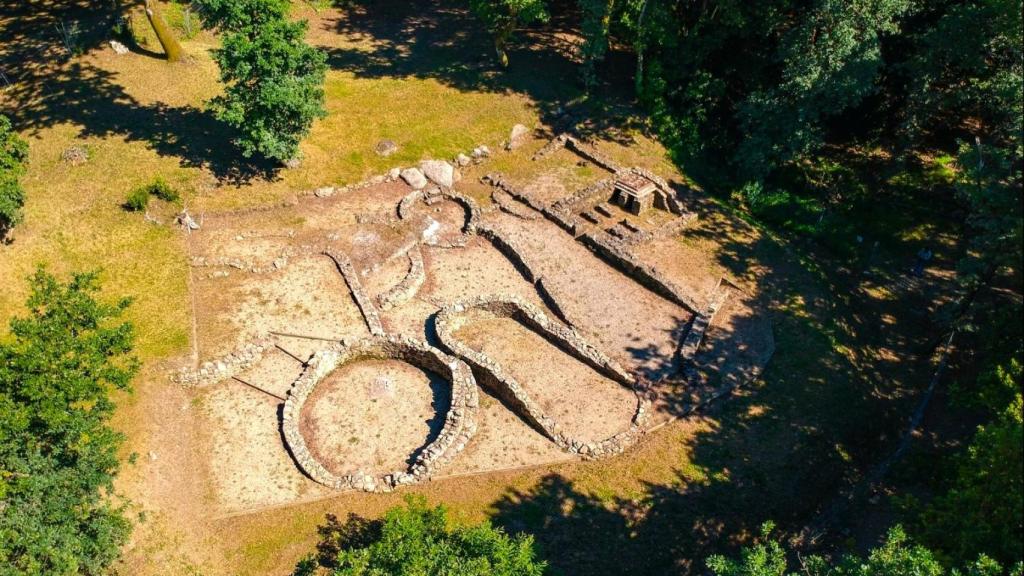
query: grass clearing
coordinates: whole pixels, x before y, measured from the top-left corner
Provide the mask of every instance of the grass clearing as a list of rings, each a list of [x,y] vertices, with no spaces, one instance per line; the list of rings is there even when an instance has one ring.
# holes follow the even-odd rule
[[[298,7],[301,16],[311,19],[311,39],[332,52],[333,67],[326,80],[328,117],[316,123],[302,147],[304,163],[271,179],[256,177],[235,183],[219,172],[231,145],[201,108],[218,91],[217,72],[208,52],[216,43],[205,33],[183,43],[193,61],[175,66],[138,52],[120,58],[104,46],[68,62],[53,58],[39,84],[0,92],[0,105],[16,112],[30,146],[25,223],[15,231],[13,244],[0,246],[0,325],[21,311],[28,287],[23,279],[41,262],[57,273],[102,267],[105,293],[136,297],[128,316],[139,332],[139,354],[147,363],[143,384],[117,417],[135,451],[160,450],[158,466],[171,458],[160,443],[175,431],[170,413],[202,402],[170,388],[159,362],[185,353],[190,339],[187,238],[171,226],[156,226],[119,208],[129,190],[161,177],[177,188],[194,213],[269,205],[323,184],[344,184],[428,157],[448,158],[483,142],[496,150],[513,124],[539,125],[546,105],[561,97],[543,86],[561,69],[534,65],[527,50],[516,51],[504,85],[461,81],[462,76],[486,76],[472,70],[449,74],[436,63],[447,60],[453,49],[410,37],[405,29],[369,36],[340,26],[338,11]],[[872,349],[886,345],[875,324],[878,309],[898,302],[883,285],[859,294],[825,262],[774,241],[768,233],[722,218],[711,220],[684,240],[717,242],[717,260],[740,279],[764,282],[764,306],[773,317],[778,350],[760,385],[699,421],[672,424],[621,458],[453,479],[414,488],[434,502],[446,502],[462,520],[492,519],[510,529],[534,532],[545,547],[583,548],[588,557],[563,556],[558,567],[593,573],[623,573],[631,569],[678,573],[672,558],[698,558],[718,533],[750,534],[769,515],[783,523],[807,512],[847,480],[855,478],[887,430],[865,430],[863,422],[882,422],[888,411],[875,404],[876,387],[889,386],[898,393],[919,375],[905,362],[887,364],[875,375],[866,368]],[[400,502],[402,495],[353,495],[210,522],[209,530],[194,536],[175,525],[173,515],[198,516],[204,500],[179,503],[178,488],[141,466],[123,474],[143,509],[176,510],[154,534],[171,534],[172,545],[140,545],[131,573],[169,573],[152,548],[174,548],[182,555],[216,559],[202,573],[284,573],[313,546],[324,513],[377,515]],[[625,129],[617,137],[635,142],[628,147],[602,141],[600,150],[626,165],[641,164],[670,179],[680,179],[658,142]],[[905,231],[894,245],[931,236],[937,228],[912,227],[918,216],[882,210],[876,227]],[[543,165],[518,163],[500,153],[487,168],[524,178]],[[88,149],[90,161],[74,168],[61,160],[62,152],[73,145]],[[374,154],[373,145],[387,137],[401,148],[388,159]],[[948,161],[938,158],[927,179],[948,179]],[[0,46],[0,62],[11,59],[11,45]],[[12,19],[0,17],[0,34],[12,29]],[[896,315],[890,332],[903,330],[904,316]],[[171,207],[154,212],[167,224]],[[896,177],[890,183],[898,193],[904,184]],[[185,458],[177,474],[195,462]],[[594,175],[579,168],[580,181]],[[901,352],[912,355],[912,341]]]

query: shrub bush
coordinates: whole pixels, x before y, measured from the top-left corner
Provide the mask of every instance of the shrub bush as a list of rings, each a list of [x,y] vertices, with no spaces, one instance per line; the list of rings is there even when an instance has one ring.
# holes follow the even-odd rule
[[[132,190],[123,205],[125,210],[133,212],[143,211],[147,208],[150,196],[153,196],[161,200],[168,202],[177,202],[180,198],[179,193],[168,183],[162,177],[157,177],[150,183],[136,188]]]
[[[177,191],[161,177],[157,177],[154,181],[145,187],[149,194],[156,197],[161,200],[169,202],[176,202],[180,197]]]
[[[147,208],[149,200],[149,191],[144,187],[132,189],[123,205],[124,209],[131,212],[136,212],[143,211]]]

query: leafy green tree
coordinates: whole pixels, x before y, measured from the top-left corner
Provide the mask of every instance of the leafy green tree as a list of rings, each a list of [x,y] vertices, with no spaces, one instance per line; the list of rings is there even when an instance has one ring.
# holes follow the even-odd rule
[[[597,82],[596,66],[604,57],[608,49],[608,37],[613,13],[615,9],[615,0],[577,0],[582,13],[581,30],[583,37],[583,43],[581,47],[581,55],[583,63],[582,75],[585,86],[590,90]]]
[[[747,179],[762,178],[779,165],[807,155],[823,143],[822,124],[824,120],[856,106],[877,89],[877,79],[882,67],[881,36],[898,32],[899,18],[911,8],[911,0],[818,0],[803,16],[798,25],[784,33],[777,55],[782,64],[781,78],[749,95],[739,111],[739,119],[744,138],[737,152],[738,163]]]
[[[22,208],[24,204],[24,192],[20,184],[19,179],[24,172],[28,154],[28,147],[26,142],[15,133],[8,118],[0,114],[0,239],[3,239],[7,232],[22,220]]]
[[[1023,184],[1019,151],[1014,150],[1014,144],[999,146],[985,146],[979,137],[974,143],[961,143],[958,158],[958,165],[961,171],[957,184],[957,190],[969,207],[969,236],[973,249],[961,263],[962,279],[969,283],[978,284],[988,283],[998,270],[1007,268],[1019,270],[1022,264],[1024,213],[1021,208],[1024,201]]]
[[[202,16],[205,25],[221,29],[225,31],[239,31],[248,27],[258,27],[287,18],[291,0],[199,0],[197,4]]]
[[[1005,145],[1016,150],[1016,157],[1020,157],[1021,135],[1021,118],[1024,114],[1024,23],[1021,17],[1024,4],[1021,0],[949,0],[925,4],[930,9],[928,25],[914,34],[916,49],[902,67],[910,79],[910,96],[905,128],[915,135],[925,131],[945,128],[958,119],[971,119],[972,130],[981,137],[984,145]]]
[[[484,23],[494,38],[494,46],[500,62],[503,67],[507,67],[509,63],[507,50],[509,41],[517,27],[535,22],[548,22],[549,16],[544,0],[471,0],[471,7],[474,12]]]
[[[112,499],[112,483],[119,466],[117,453],[124,437],[107,426],[115,407],[108,394],[113,390],[127,390],[138,366],[131,355],[133,338],[132,325],[117,320],[129,304],[127,299],[108,305],[93,298],[99,289],[96,274],[77,274],[64,284],[40,268],[31,278],[31,294],[27,302],[29,316],[10,321],[12,339],[0,345],[0,574],[48,575],[101,574],[115,560],[130,531],[130,523]]]
[[[314,119],[325,116],[323,85],[326,71],[326,54],[304,43],[308,23],[290,21],[287,17],[288,3],[284,0],[199,0],[199,4],[205,24],[224,30],[222,45],[215,53],[226,92],[212,101],[212,107],[217,117],[238,130],[240,134],[236,141],[244,156],[249,157],[256,153],[283,162],[297,158],[299,142],[308,134]]]
[[[953,486],[927,506],[921,516],[918,530],[924,540],[956,561],[962,562],[981,552],[1007,564],[1021,561],[1024,557],[1024,435],[1022,422],[1021,365],[1015,357],[1006,365],[998,366],[981,378],[986,381],[979,389],[987,402],[1002,403],[1005,407],[997,417],[979,428],[965,453],[958,458]],[[1008,395],[1012,398],[1008,403],[1000,400]]]
[[[331,576],[409,576],[446,574],[464,576],[539,576],[544,573],[545,564],[535,559],[532,539],[528,536],[509,537],[502,531],[486,523],[468,526],[453,526],[444,507],[428,507],[424,499],[409,497],[406,507],[394,508],[387,513],[378,527],[368,527],[365,522],[358,522],[355,528],[343,528],[347,541],[340,546],[330,543],[326,547],[334,557],[320,560]],[[325,572],[313,557],[300,562],[295,576],[309,576]]]
[[[763,542],[743,549],[739,559],[733,559],[722,556],[712,556],[706,562],[714,576],[827,576],[998,576],[1004,573],[1003,568],[995,561],[982,555],[963,569],[946,570],[931,551],[919,545],[912,544],[900,526],[890,529],[882,546],[872,550],[866,558],[850,555],[843,556],[833,562],[822,556],[811,556],[802,560],[798,570],[791,569],[787,560],[787,551],[778,541],[771,538],[772,523],[767,523],[762,530]],[[1018,564],[1009,573],[1014,576],[1020,576],[1022,567]]]

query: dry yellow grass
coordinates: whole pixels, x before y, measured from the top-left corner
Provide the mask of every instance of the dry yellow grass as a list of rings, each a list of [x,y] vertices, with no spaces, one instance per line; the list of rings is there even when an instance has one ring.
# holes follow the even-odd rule
[[[408,165],[427,157],[447,158],[483,142],[495,149],[513,124],[539,125],[536,103],[522,92],[465,90],[431,77],[408,76],[362,77],[347,71],[330,71],[326,83],[328,117],[316,123],[302,147],[303,163],[272,180],[256,179],[237,186],[217,179],[209,168],[196,165],[154,139],[160,131],[122,123],[120,118],[99,118],[73,106],[62,119],[23,131],[30,144],[30,162],[24,182],[27,194],[24,223],[13,234],[14,243],[0,246],[0,334],[4,333],[8,319],[21,312],[27,289],[24,279],[41,262],[57,273],[101,267],[105,292],[112,297],[126,295],[136,298],[127,316],[139,330],[138,352],[147,365],[133,399],[125,401],[116,424],[129,434],[129,451],[160,450],[160,463],[173,457],[171,445],[185,439],[164,437],[185,393],[170,390],[160,367],[164,360],[184,354],[189,344],[191,319],[187,238],[169,223],[172,207],[157,207],[155,213],[165,222],[159,227],[119,208],[129,190],[158,176],[176,185],[193,212],[235,209],[276,203],[297,193],[320,185],[352,183],[395,166]],[[191,559],[169,567],[165,558],[226,558],[203,566],[203,573],[257,574],[286,572],[297,558],[309,551],[324,512],[356,511],[373,516],[400,501],[400,496],[356,495],[219,522],[209,533],[196,535],[177,525],[169,512],[138,528],[129,573],[192,573]],[[447,502],[459,518],[476,520],[487,516],[498,499],[517,491],[528,492],[550,473],[574,480],[576,489],[600,500],[641,497],[647,485],[671,485],[680,475],[699,480],[701,471],[689,469],[687,439],[693,425],[676,425],[620,459],[450,480],[417,488],[433,501]],[[209,53],[216,41],[206,33],[183,43],[192,60],[175,66],[141,54],[117,56],[105,46],[65,63],[52,62],[57,90],[40,91],[37,101],[11,101],[11,94],[0,93],[0,106],[54,105],[77,72],[103,77],[116,109],[132,112],[131,122],[145,122],[150,110],[198,110],[219,91],[216,68]],[[174,481],[155,478],[144,465],[126,469],[121,483],[141,508],[149,511],[174,508],[192,493],[180,486],[177,494],[155,493]],[[640,136],[637,152],[610,145],[605,151],[626,163],[642,163],[669,177],[671,171],[663,150],[654,142]],[[311,37],[319,44],[338,49],[366,50],[366,38],[323,33],[320,20],[332,17],[333,10],[318,16],[306,10],[301,16],[311,18]],[[73,145],[88,149],[89,162],[76,167],[61,161],[61,153]],[[514,165],[503,155],[495,159],[493,168],[517,176],[546,166]],[[401,149],[393,156],[381,159],[372,149],[384,137],[395,141]],[[202,478],[204,470],[179,468],[176,472]],[[204,503],[198,498],[181,505],[199,512]],[[593,176],[586,168],[576,170],[582,180]],[[193,126],[182,133],[197,134],[204,126]],[[231,534],[231,538],[211,538],[211,534]],[[0,34],[10,23],[0,19]]]
[[[65,120],[23,132],[30,145],[30,165],[23,182],[27,193],[24,224],[13,233],[14,243],[0,247],[0,324],[19,311],[26,294],[24,279],[39,262],[58,272],[102,267],[105,288],[112,294],[126,294],[137,298],[129,317],[139,327],[141,356],[151,359],[181,351],[187,344],[189,319],[184,238],[169,226],[158,227],[145,222],[141,215],[124,213],[119,207],[129,190],[160,175],[180,189],[193,211],[237,209],[274,203],[320,185],[353,183],[396,166],[409,165],[428,157],[451,157],[484,141],[494,147],[517,121],[533,126],[538,121],[529,99],[521,94],[462,91],[430,78],[407,77],[363,79],[346,72],[330,71],[326,83],[328,117],[316,123],[302,147],[303,163],[299,168],[281,171],[275,179],[257,178],[239,185],[218,181],[210,171],[162,148],[159,142],[147,141],[144,127],[122,126],[116,117],[99,129],[89,123],[97,119],[84,109],[80,118],[72,112]],[[191,58],[188,63],[172,64],[139,54],[116,56],[106,45],[61,65],[53,73],[57,90],[40,90],[36,101],[13,101],[11,93],[0,93],[0,103],[14,107],[34,105],[43,110],[60,98],[78,73],[101,78],[118,103],[134,110],[203,108],[205,102],[219,91],[216,68],[210,54],[215,39],[205,34],[183,44]],[[60,160],[62,152],[73,145],[88,149],[90,161],[74,167]],[[372,147],[383,138],[395,140],[401,150],[387,159],[376,155]],[[359,48],[358,42],[336,41],[339,48]],[[230,150],[229,141],[218,144]]]

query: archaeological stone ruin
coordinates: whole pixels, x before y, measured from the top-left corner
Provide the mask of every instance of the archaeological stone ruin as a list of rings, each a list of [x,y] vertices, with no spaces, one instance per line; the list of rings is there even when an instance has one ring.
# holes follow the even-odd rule
[[[427,160],[348,187],[318,187],[290,210],[315,202],[300,220],[306,225],[281,231],[233,231],[243,216],[226,214],[221,233],[213,216],[196,235],[200,244],[191,262],[206,290],[204,302],[237,285],[242,294],[259,294],[269,308],[231,324],[240,327],[233,346],[213,355],[199,354],[195,365],[175,372],[172,378],[196,391],[243,384],[279,407],[280,449],[304,477],[330,490],[386,491],[449,474],[569,458],[608,458],[627,450],[652,430],[755,377],[772,352],[771,331],[764,327],[752,344],[731,342],[747,335],[715,327],[716,317],[740,318],[746,298],[734,281],[673,270],[658,255],[695,225],[697,213],[687,207],[686,192],[642,167],[622,167],[592,145],[567,134],[556,136],[531,154],[530,131],[518,125],[501,154],[521,155],[520,161],[552,164],[546,183],[580,163],[596,170],[585,185],[544,197],[533,190],[539,184],[485,171],[491,151],[482,145],[449,161]],[[364,456],[332,465],[318,455],[328,448],[305,432],[310,400],[325,386],[346,386],[329,378],[349,367],[376,361],[399,362],[431,375],[436,399],[425,399],[432,425],[404,467],[385,469],[383,462],[395,462],[371,444],[389,439],[387,410],[372,424],[354,426],[351,438],[336,439]],[[497,357],[466,340],[462,334],[507,322],[522,343],[505,346]],[[344,412],[346,398],[372,403],[393,397],[401,376],[379,375],[362,395],[343,390],[323,402],[341,401],[329,409]],[[292,299],[323,307],[305,320],[286,320],[273,303]],[[534,448],[520,454],[514,444],[522,434],[489,430],[500,422],[535,432]],[[332,203],[361,202],[344,227],[329,218]],[[264,286],[290,274],[312,279],[308,288],[284,281],[273,294]],[[394,144],[383,140],[377,151],[389,155]],[[736,359],[730,349],[756,350]]]

